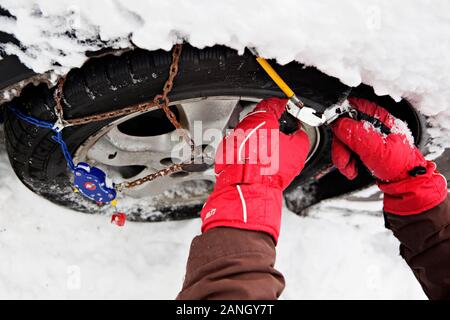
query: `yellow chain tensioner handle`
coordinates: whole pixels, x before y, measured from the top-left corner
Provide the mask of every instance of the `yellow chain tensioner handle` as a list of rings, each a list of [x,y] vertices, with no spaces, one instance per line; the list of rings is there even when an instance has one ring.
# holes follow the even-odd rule
[[[257,56],[256,59],[257,61],[270,77],[279,87],[284,93],[288,98],[292,98],[296,95],[293,91],[272,67],[267,61],[267,60],[261,57]]]

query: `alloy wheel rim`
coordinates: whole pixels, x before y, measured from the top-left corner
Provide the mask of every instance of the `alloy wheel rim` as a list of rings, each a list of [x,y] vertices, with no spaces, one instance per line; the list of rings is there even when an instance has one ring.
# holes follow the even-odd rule
[[[76,151],[74,155],[74,162],[85,162],[98,167],[105,171],[108,177],[117,183],[127,180],[134,180],[161,169],[171,164],[186,160],[172,155],[183,146],[161,109],[153,108],[144,113],[130,115],[119,119],[110,123],[89,137]],[[171,102],[170,106],[176,114],[182,126],[188,130],[191,136],[202,137],[202,147],[207,156],[214,157],[215,151],[221,139],[208,139],[208,131],[219,130],[224,134],[226,129],[232,129],[261,99],[250,97],[217,96],[213,97],[189,99]],[[129,190],[124,190],[123,195],[136,199],[148,198],[158,202],[174,204],[178,198],[185,203],[204,200],[212,189],[215,181],[215,175],[212,167],[204,171],[194,173],[178,172]],[[302,127],[310,139],[310,148],[307,162],[315,154],[320,142],[320,131],[316,128],[306,126]]]

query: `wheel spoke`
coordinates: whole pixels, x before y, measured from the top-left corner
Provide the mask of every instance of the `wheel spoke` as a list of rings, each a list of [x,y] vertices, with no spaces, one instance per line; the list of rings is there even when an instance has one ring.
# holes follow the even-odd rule
[[[185,175],[180,175],[176,173],[170,176],[166,176],[158,178],[154,183],[147,183],[142,185],[135,188],[130,189],[123,191],[130,196],[136,198],[144,197],[150,195],[157,195],[162,193],[166,191],[175,190],[180,184],[188,182],[193,182],[204,181],[212,183],[210,184],[215,184],[215,176],[209,172],[200,172],[198,173],[185,173]],[[147,169],[140,173],[136,178],[139,178],[154,172],[154,170]]]
[[[153,136],[146,136],[142,137],[136,136],[132,136],[121,132],[117,126],[109,131],[105,138],[109,140],[110,143],[120,150],[133,152],[148,151],[154,151],[164,153],[169,153],[175,147],[178,142],[176,141],[172,141],[171,135],[170,133]]]
[[[190,181],[203,180],[210,181],[213,183],[215,183],[216,179],[214,174],[211,169],[211,172],[208,172],[209,170],[205,172],[201,172],[191,173],[187,176],[183,178],[181,178],[185,181]]]
[[[140,186],[130,189],[124,189],[124,193],[131,196],[135,198],[146,197],[144,196],[155,195],[160,194],[174,186],[173,180],[169,177],[165,176],[166,177],[159,177],[156,182],[152,183],[146,183]],[[155,172],[156,171],[151,169],[147,169],[143,171],[138,175],[132,179],[136,179],[141,178],[147,175]]]
[[[143,150],[144,151],[135,151],[125,150],[112,143],[108,138],[102,138],[90,148],[87,154],[88,160],[109,166],[129,166],[134,165],[149,166],[153,167],[160,163],[156,163],[157,159],[167,158],[170,154],[170,152],[163,152]]]
[[[236,109],[240,109],[240,99],[224,99],[204,99],[199,101],[182,103],[177,105],[180,115],[180,121],[184,128],[187,128],[194,139],[196,144],[199,145],[210,144],[216,147],[220,141],[219,136],[221,137]],[[211,134],[216,138],[211,140]],[[205,136],[205,133],[208,130],[210,131]],[[208,129],[216,129],[212,131]]]

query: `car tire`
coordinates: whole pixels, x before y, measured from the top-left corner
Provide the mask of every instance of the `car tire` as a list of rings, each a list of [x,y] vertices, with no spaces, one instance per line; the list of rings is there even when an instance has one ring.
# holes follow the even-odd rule
[[[63,90],[64,113],[66,118],[75,118],[118,109],[134,104],[152,100],[161,90],[166,79],[172,55],[164,50],[150,51],[135,49],[117,56],[112,54],[88,60],[84,65],[69,72]],[[240,55],[234,50],[221,46],[203,49],[197,49],[185,44],[180,61],[179,72],[169,97],[172,101],[214,96],[240,96],[261,99],[273,96],[283,97],[282,93],[260,67],[249,52]],[[51,201],[69,208],[88,213],[108,213],[110,208],[100,206],[73,193],[70,173],[57,143],[53,140],[51,131],[33,126],[17,118],[9,109],[5,107],[5,130],[7,151],[15,173],[28,188]],[[339,100],[348,89],[345,85],[313,68],[293,62],[283,66],[274,63],[275,67],[309,105],[321,110]],[[304,208],[322,199],[330,187],[329,183],[321,186],[321,192],[311,192],[321,178],[318,173],[327,171],[331,164],[329,150],[331,135],[329,128],[320,128],[321,139],[315,154],[287,191],[292,196],[288,200],[288,206],[293,210],[299,212]],[[42,84],[38,86],[31,85],[23,90],[21,96],[13,100],[10,104],[35,117],[48,121],[55,121],[53,93],[55,89]],[[193,204],[177,206],[137,206],[129,213],[129,219],[137,221],[155,221],[181,219],[197,216],[204,199]],[[63,137],[72,155],[82,143],[114,119],[64,129]],[[294,191],[309,185],[311,194],[308,201],[301,203],[292,197]],[[364,180],[353,188],[369,183]]]

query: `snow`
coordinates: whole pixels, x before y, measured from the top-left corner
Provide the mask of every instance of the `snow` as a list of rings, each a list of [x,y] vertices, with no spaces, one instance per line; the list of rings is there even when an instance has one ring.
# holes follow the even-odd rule
[[[352,194],[353,197],[360,198],[368,198],[377,194],[381,190],[379,190],[378,186],[374,185],[360,191],[357,191]]]
[[[281,65],[294,60],[313,66],[351,86],[364,82],[372,86],[379,95],[389,94],[396,99],[405,97],[427,116],[432,127],[429,131],[433,141],[430,149],[434,158],[450,145],[450,36],[450,2],[443,0],[417,0],[406,2],[402,0],[331,1],[286,0],[281,3],[270,0],[258,0],[214,2],[203,0],[155,1],[125,0],[0,0],[0,5],[8,9],[17,19],[0,18],[0,30],[15,34],[27,50],[8,43],[1,48],[10,54],[16,54],[28,66],[40,73],[53,69],[60,74],[85,63],[85,50],[97,50],[104,46],[126,48],[132,44],[151,50],[162,48],[167,50],[181,38],[200,48],[222,43],[243,52],[244,46],[255,46],[262,56],[276,59]],[[4,151],[0,151],[0,249],[3,257],[0,266],[0,298],[151,298],[170,299],[175,297],[181,285],[190,241],[200,230],[200,220],[146,224],[129,222],[123,229],[111,225],[105,217],[81,214],[56,206],[37,196],[23,186],[12,172]],[[309,217],[297,217],[284,208],[277,266],[286,276],[287,286],[282,298],[397,299],[421,299],[425,297],[414,277],[398,254],[398,243],[383,226],[383,220],[379,213],[380,200],[362,204],[342,199],[325,202],[311,209]],[[358,194],[359,199],[373,194],[372,190]]]
[[[406,123],[399,119],[395,119],[394,124],[391,129],[392,134],[399,134],[404,136],[405,138],[404,142],[409,144],[413,149],[414,145],[414,138],[411,132]]]
[[[0,143],[0,250],[2,257],[0,268],[0,299],[173,299],[181,288],[190,242],[200,231],[200,219],[175,222],[147,223],[126,223],[125,227],[119,228],[109,223],[109,219],[105,216],[81,214],[52,204],[29,191],[16,177]],[[424,294],[405,263],[398,254],[398,243],[388,230],[384,229],[380,212],[381,202],[363,203],[367,211],[351,210],[351,202],[341,199],[324,202],[311,210],[307,218],[299,217],[284,209],[281,236],[279,241],[277,267],[286,276],[287,286],[281,299],[425,299]]]
[[[447,0],[416,0],[406,3],[402,0],[332,1],[285,0],[281,4],[272,0],[259,0],[214,2],[203,0],[142,1],[138,0],[99,0],[94,2],[89,0],[0,0],[0,5],[8,9],[17,19],[0,18],[0,30],[13,33],[27,49],[23,50],[12,44],[6,44],[3,49],[9,54],[17,54],[24,63],[38,72],[54,69],[59,73],[66,73],[70,68],[82,65],[86,58],[84,52],[88,50],[97,50],[106,45],[115,48],[124,48],[134,45],[151,50],[161,48],[169,50],[174,43],[183,39],[200,48],[217,44],[223,44],[241,51],[247,46],[255,46],[263,57],[276,58],[281,65],[295,60],[318,68],[329,75],[337,77],[347,85],[355,86],[362,82],[371,85],[379,95],[389,94],[396,99],[405,97],[426,115],[430,117],[429,122],[440,129],[432,136],[435,156],[442,152],[443,147],[450,146],[450,112],[448,106],[450,99],[450,19],[448,15],[450,4]],[[75,34],[76,38],[68,35]]]

